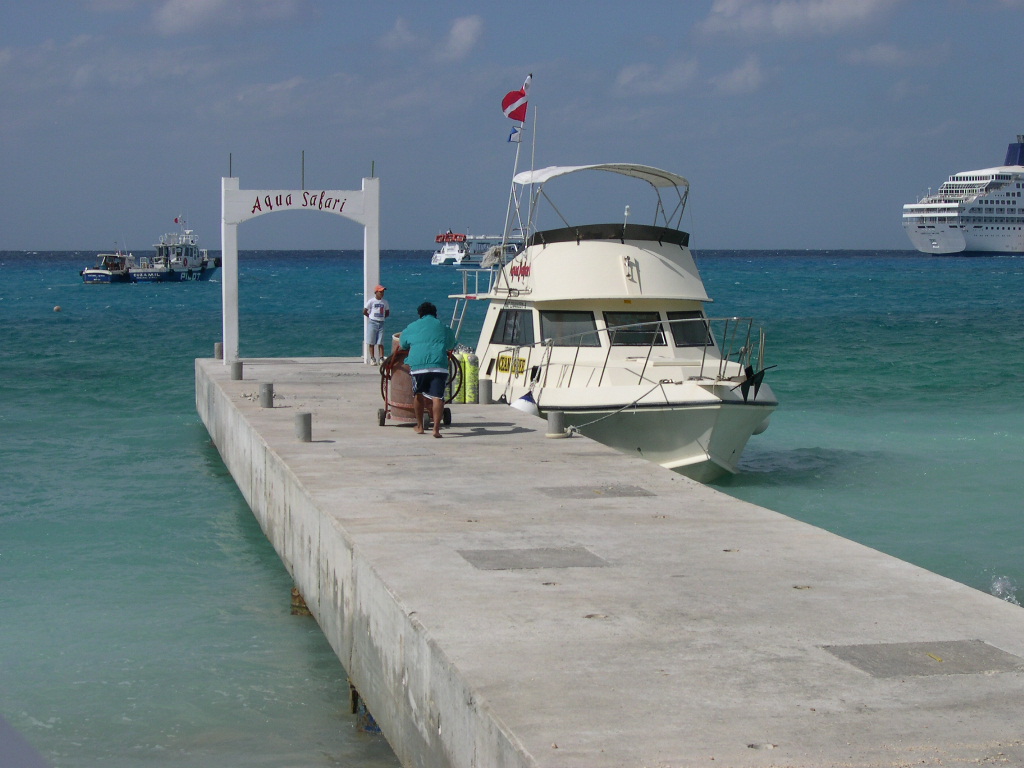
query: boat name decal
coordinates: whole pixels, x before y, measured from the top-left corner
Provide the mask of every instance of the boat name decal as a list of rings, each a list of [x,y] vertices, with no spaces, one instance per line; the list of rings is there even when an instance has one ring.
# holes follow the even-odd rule
[[[524,264],[513,264],[510,270],[511,277],[529,277],[531,269],[530,265]]]
[[[497,370],[503,373],[507,373],[511,371],[515,376],[524,373],[526,366],[526,359],[521,357],[517,357],[513,366],[513,357],[506,355],[499,355],[497,362]]]
[[[343,212],[347,199],[327,196],[326,191],[322,191],[318,194],[314,192],[302,191],[302,197],[301,208],[314,208],[321,211],[325,210],[339,213]],[[272,195],[258,196],[257,195],[249,213],[253,214],[272,211],[278,208],[286,208],[293,207],[293,198],[292,193]]]

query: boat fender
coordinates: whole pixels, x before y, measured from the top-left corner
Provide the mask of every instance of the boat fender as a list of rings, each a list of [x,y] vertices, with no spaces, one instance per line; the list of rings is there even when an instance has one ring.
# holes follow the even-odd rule
[[[528,392],[511,404],[511,407],[531,415],[540,417],[539,409],[531,393]]]
[[[183,266],[188,267],[188,260],[189,259],[185,258],[183,260]]]

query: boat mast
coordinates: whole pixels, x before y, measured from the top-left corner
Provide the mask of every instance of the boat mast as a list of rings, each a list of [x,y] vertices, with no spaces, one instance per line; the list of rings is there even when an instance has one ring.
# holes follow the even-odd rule
[[[506,217],[504,225],[501,247],[501,258],[500,262],[503,264],[505,260],[505,249],[510,239],[510,234],[512,221],[513,209],[518,212],[518,200],[515,193],[515,186],[514,182],[510,182],[510,188],[507,205]],[[517,141],[513,169],[512,178],[514,178],[518,170],[518,162],[521,149],[521,141]],[[524,123],[520,123],[519,134],[521,138]]]

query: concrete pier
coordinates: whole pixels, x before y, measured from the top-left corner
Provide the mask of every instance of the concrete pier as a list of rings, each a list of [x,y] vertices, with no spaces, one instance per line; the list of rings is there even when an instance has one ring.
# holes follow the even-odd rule
[[[414,434],[410,424],[378,426],[378,409],[384,406],[377,369],[354,359],[244,359],[245,379],[234,379],[222,360],[196,360],[196,408],[239,487],[391,746],[405,766],[600,768],[615,766],[835,767],[1024,765],[1024,609],[780,514],[748,504],[583,438],[546,439],[547,423],[504,405],[455,405],[443,440]],[[310,443],[296,439],[293,415],[309,411],[316,426]],[[274,408],[259,407],[259,381],[274,381]]]

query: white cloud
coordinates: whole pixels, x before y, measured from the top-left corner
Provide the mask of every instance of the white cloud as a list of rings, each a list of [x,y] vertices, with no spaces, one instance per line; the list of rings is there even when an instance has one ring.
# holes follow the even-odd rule
[[[861,25],[877,17],[896,4],[900,0],[714,0],[709,16],[700,26],[705,32],[736,32],[761,34],[768,33],[780,35],[805,34],[834,34],[852,26]]]
[[[279,22],[297,17],[305,4],[305,0],[164,0],[154,13],[154,24],[159,33],[168,36],[212,28],[237,27],[252,23]]]
[[[402,17],[397,18],[392,28],[379,39],[380,48],[391,51],[400,51],[407,50],[431,57],[438,61],[460,61],[471,53],[478,43],[484,27],[483,19],[478,14],[455,19],[451,24],[448,32],[442,40],[438,41],[436,37],[424,34],[412,29],[407,21]]]
[[[667,63],[660,69],[645,63],[635,64],[624,67],[616,78],[614,89],[617,95],[649,95],[668,94],[681,92],[695,79],[697,72],[697,62],[692,59],[677,59]]]
[[[914,63],[914,58],[909,52],[887,43],[878,43],[867,48],[849,52],[843,56],[843,60],[850,64],[886,67],[897,67],[906,66]]]
[[[454,61],[463,59],[470,53],[475,46],[483,30],[483,21],[480,16],[474,15],[456,19],[452,24],[444,44],[437,55],[442,60]]]
[[[416,36],[412,31],[407,21],[403,18],[399,17],[392,28],[380,38],[379,42],[380,46],[386,50],[400,50],[411,46],[416,43]]]
[[[731,72],[712,78],[712,82],[720,92],[730,95],[746,94],[756,91],[764,81],[765,77],[759,61],[756,56],[751,55],[740,65]]]
[[[310,85],[304,78],[296,76],[276,83],[253,83],[238,92],[235,100],[249,115],[257,115],[260,120],[279,118],[295,113],[295,110],[307,100]]]

